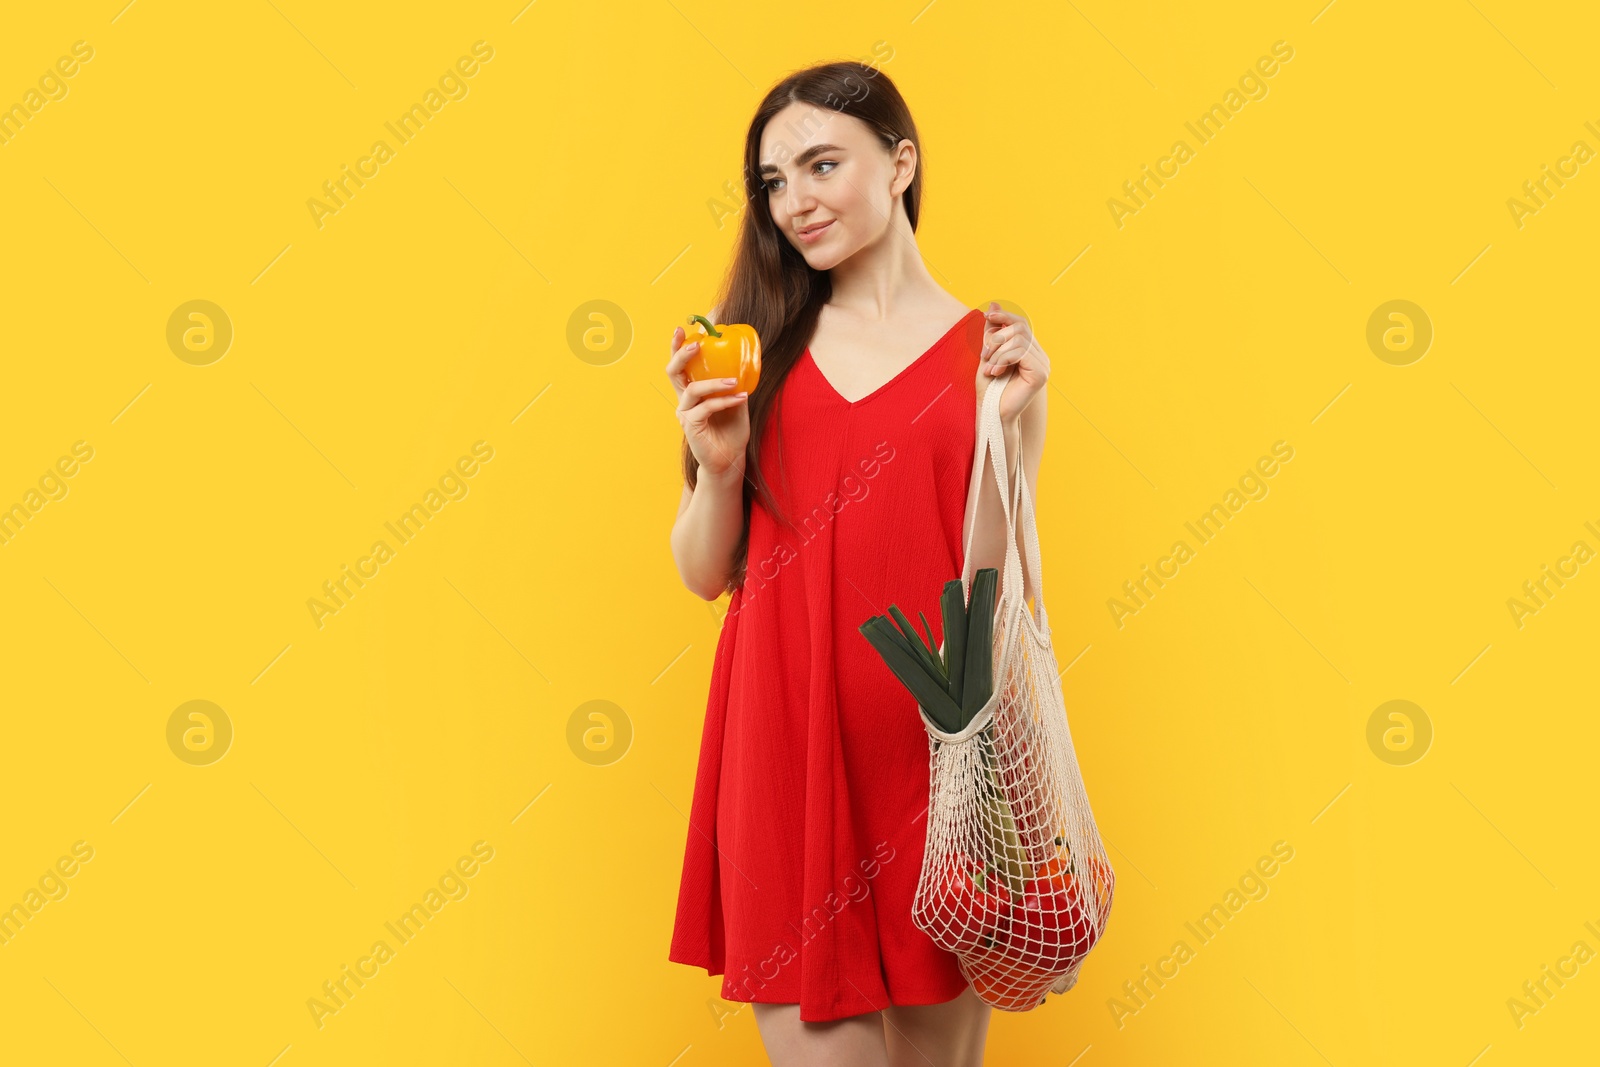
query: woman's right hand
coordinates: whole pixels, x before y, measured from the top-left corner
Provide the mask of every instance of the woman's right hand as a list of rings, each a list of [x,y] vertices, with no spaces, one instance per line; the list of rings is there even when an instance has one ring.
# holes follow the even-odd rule
[[[742,474],[750,430],[747,395],[709,396],[737,384],[733,378],[690,381],[686,363],[698,353],[699,343],[684,344],[686,333],[681,325],[675,330],[671,344],[671,356],[665,370],[679,398],[677,414],[692,452],[704,473],[717,476],[733,473]]]

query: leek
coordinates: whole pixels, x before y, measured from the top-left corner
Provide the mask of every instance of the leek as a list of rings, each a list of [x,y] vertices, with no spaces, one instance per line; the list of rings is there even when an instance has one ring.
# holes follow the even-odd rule
[[[889,615],[874,615],[858,628],[931,719],[946,733],[956,733],[965,728],[979,709],[989,702],[993,691],[993,626],[998,577],[996,568],[982,568],[973,579],[970,605],[963,604],[963,584],[957,580],[946,583],[940,602],[945,641],[942,653],[935,642],[925,613],[918,611],[924,634],[919,633],[898,605],[889,605]]]

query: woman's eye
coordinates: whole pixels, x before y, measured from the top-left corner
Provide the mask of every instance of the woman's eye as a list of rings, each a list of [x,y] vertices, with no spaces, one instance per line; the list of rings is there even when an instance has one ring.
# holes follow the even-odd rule
[[[773,178],[765,180],[764,189],[770,193],[777,191],[783,186],[783,179],[779,178]],[[835,161],[822,160],[815,163],[813,166],[814,173],[820,167],[836,168],[839,164]]]

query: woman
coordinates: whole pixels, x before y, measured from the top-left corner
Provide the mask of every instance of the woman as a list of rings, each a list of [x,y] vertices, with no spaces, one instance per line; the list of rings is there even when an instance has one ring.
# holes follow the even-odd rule
[[[753,324],[763,342],[762,374],[753,395],[733,394],[734,379],[689,382],[684,368],[697,349],[677,330],[666,371],[679,395],[685,485],[670,542],[687,588],[709,600],[731,591],[713,669],[670,958],[724,976],[723,998],[751,1003],[772,1063],[966,1067],[981,1064],[990,1008],[972,992],[952,956],[914,926],[910,914],[926,838],[928,743],[915,703],[856,628],[892,603],[939,620],[938,595],[963,567],[964,523],[980,514],[970,546],[977,566],[1001,566],[1006,530],[992,471],[969,500],[979,398],[990,382],[1002,389],[1001,414],[1011,458],[1021,451],[1032,483],[1043,446],[1048,361],[1019,315],[966,308],[930,276],[915,242],[922,188],[920,142],[908,108],[886,75],[849,61],[797,71],[775,86],[758,107],[744,144],[748,206],[724,297],[711,320]]]

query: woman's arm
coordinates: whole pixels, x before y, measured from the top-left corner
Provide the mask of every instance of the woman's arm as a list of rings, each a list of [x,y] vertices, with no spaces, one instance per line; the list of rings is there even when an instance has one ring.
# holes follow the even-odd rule
[[[708,601],[717,599],[726,588],[733,569],[733,552],[743,532],[743,484],[746,446],[749,432],[747,397],[712,397],[707,394],[727,387],[716,380],[690,382],[685,367],[696,346],[682,344],[685,335],[681,327],[674,333],[671,358],[665,370],[679,395],[678,415],[692,452],[698,462],[694,487],[684,484],[670,539],[672,554],[686,587]],[[708,318],[716,324],[719,308],[713,308]]]
[[[734,549],[743,529],[742,498],[743,462],[742,457],[736,465],[721,473],[708,473],[704,467],[699,470],[695,488],[684,485],[677,517],[671,532],[671,546],[674,558],[685,585],[705,600],[715,600],[724,592],[732,569]]]
[[[986,567],[1004,570],[1005,518],[993,471],[993,463],[986,458],[976,503],[969,492],[963,530],[964,539],[972,531],[974,520],[978,519],[978,527],[972,538],[973,572]],[[1042,457],[1047,419],[1046,393],[1042,389],[1019,415],[1002,419],[1007,461],[1006,484],[1014,487],[1017,458],[1021,454],[1030,495],[1035,501],[1039,465]],[[1026,549],[1019,517],[1013,517],[1018,524],[1016,541],[1019,554],[1025,559]],[[989,380],[992,387],[1015,387],[1010,377]],[[1031,601],[1035,594],[1024,569],[1024,598]],[[981,411],[982,395],[980,391],[979,403]]]

